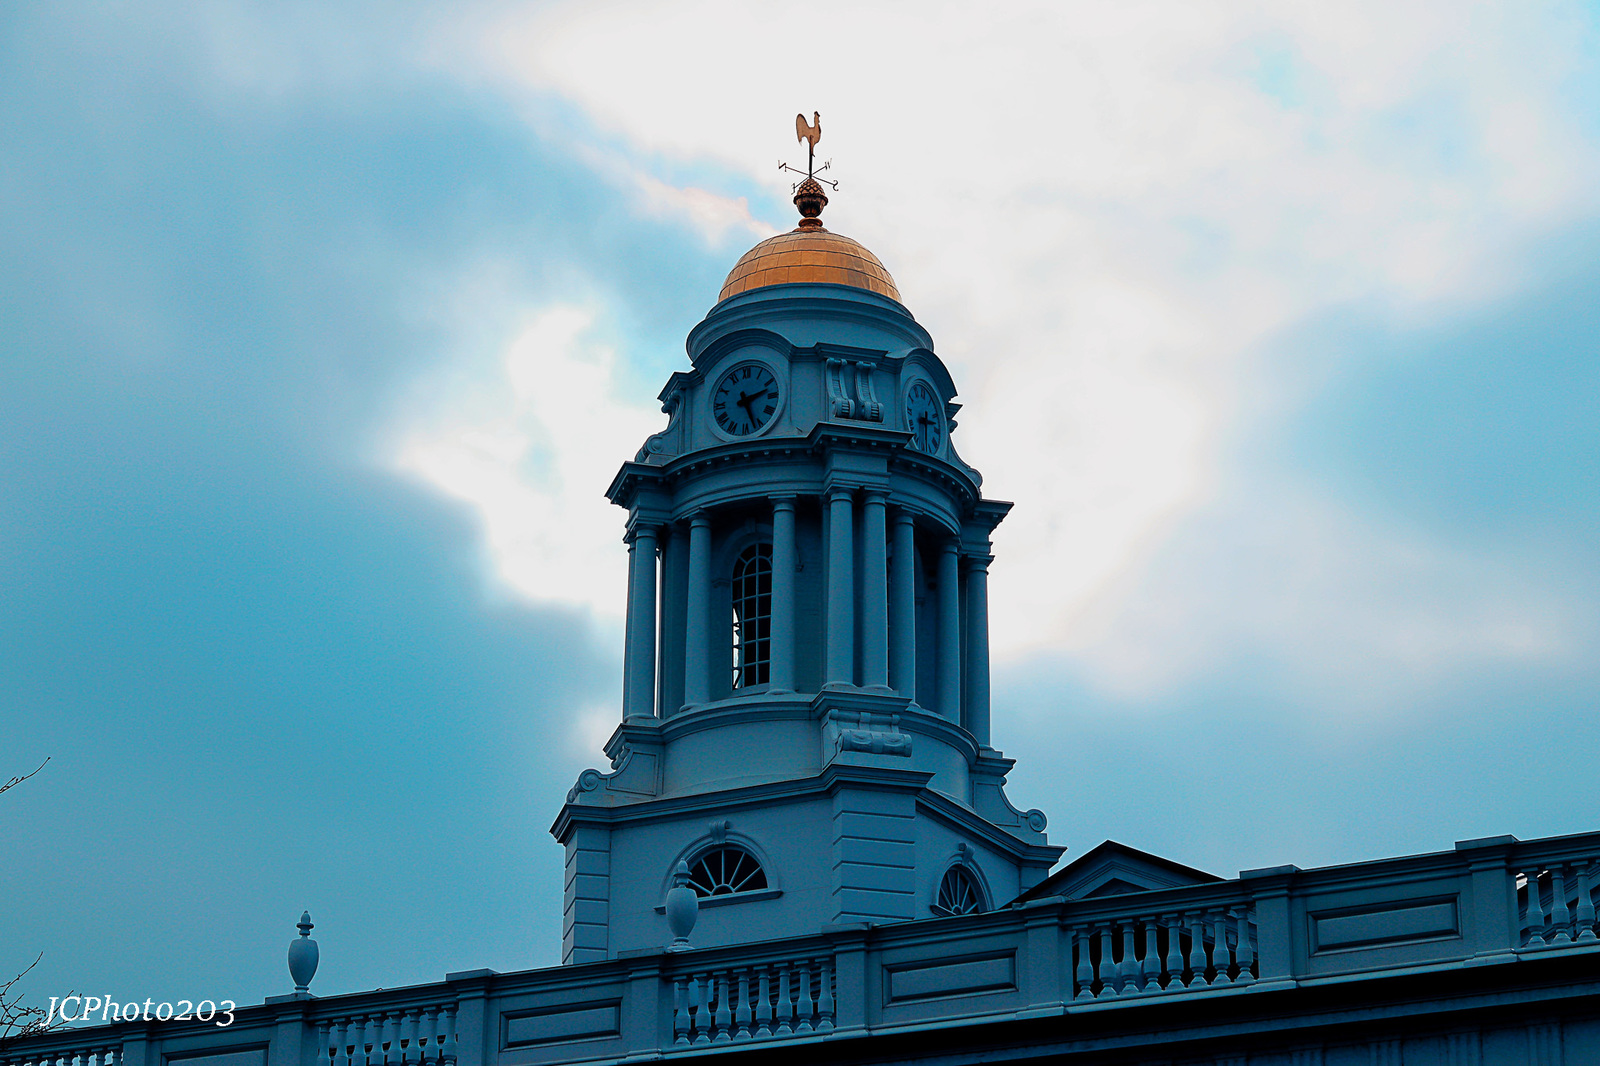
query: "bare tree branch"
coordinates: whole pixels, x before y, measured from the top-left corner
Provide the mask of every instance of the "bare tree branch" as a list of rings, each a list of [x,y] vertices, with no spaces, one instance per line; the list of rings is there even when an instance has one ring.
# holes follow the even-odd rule
[[[53,1017],[45,1008],[24,1004],[25,993],[14,991],[18,983],[42,961],[42,951],[28,966],[19,973],[0,984],[0,1051],[14,1041],[63,1028],[67,1024],[59,1016]],[[35,770],[20,776],[15,776],[0,784],[1,793],[36,775],[50,761],[48,756]]]
[[[20,776],[15,776],[0,784],[0,794],[8,789],[27,780],[39,772],[51,760],[48,756],[35,770]]]

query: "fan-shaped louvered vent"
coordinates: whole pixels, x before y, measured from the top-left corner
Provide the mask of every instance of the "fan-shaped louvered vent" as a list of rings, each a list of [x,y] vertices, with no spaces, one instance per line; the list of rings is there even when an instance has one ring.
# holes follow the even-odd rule
[[[705,853],[691,865],[689,884],[700,897],[719,896],[767,888],[766,875],[755,857],[742,848],[726,844]]]

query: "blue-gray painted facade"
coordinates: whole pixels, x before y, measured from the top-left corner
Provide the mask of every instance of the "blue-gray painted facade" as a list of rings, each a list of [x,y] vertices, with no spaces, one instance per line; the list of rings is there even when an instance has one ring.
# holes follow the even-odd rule
[[[930,338],[898,301],[847,285],[777,284],[723,300],[688,337],[689,371],[673,375],[660,395],[670,423],[622,466],[607,493],[625,511],[630,567],[624,706],[602,768],[582,773],[550,830],[565,850],[562,966],[507,975],[473,970],[428,986],[319,998],[309,992],[319,953],[306,915],[289,953],[295,992],[240,1011],[235,1025],[139,1021],[52,1033],[0,1048],[0,1066],[528,1066],[721,1056],[765,1062],[1002,1062],[1573,1066],[1600,1062],[1600,942],[1596,911],[1600,833],[1522,843],[1509,836],[1462,842],[1446,852],[1307,871],[1285,866],[1222,879],[1109,841],[1050,873],[1064,849],[1047,841],[1044,814],[1015,806],[1004,791],[1011,760],[989,746],[987,574],[991,534],[1011,505],[983,498],[981,477],[954,450],[955,387]]]

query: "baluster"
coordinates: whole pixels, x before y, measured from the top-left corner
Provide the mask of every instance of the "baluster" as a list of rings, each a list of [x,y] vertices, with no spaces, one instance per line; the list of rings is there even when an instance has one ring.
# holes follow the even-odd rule
[[[1212,928],[1213,936],[1213,946],[1211,954],[1211,961],[1215,974],[1212,984],[1225,986],[1232,983],[1229,973],[1230,959],[1227,937],[1227,916],[1225,908],[1213,912]]]
[[[423,1012],[422,1031],[426,1034],[421,1051],[421,1058],[422,1066],[438,1066],[439,1052],[438,1022],[439,1010],[438,1006],[430,1006]]]
[[[1191,943],[1188,962],[1191,975],[1189,982],[1190,986],[1207,984],[1206,977],[1207,958],[1204,941],[1204,931],[1203,914],[1197,912],[1186,916],[1191,939]]]
[[[758,998],[756,1014],[756,1036],[764,1039],[773,1035],[772,1023],[773,1017],[771,998],[771,990],[769,986],[770,970],[764,966],[758,973]]]
[[[382,1053],[379,1061],[388,1066],[399,1066],[399,1048],[398,1025],[399,1016],[397,1012],[387,1012],[382,1015],[380,1035],[382,1042]]]
[[[1119,993],[1123,995],[1131,995],[1140,992],[1139,971],[1135,948],[1135,933],[1133,920],[1125,920],[1122,924],[1122,957],[1119,967]]]
[[[1182,974],[1184,967],[1184,960],[1181,944],[1181,919],[1173,919],[1164,925],[1167,935],[1167,949],[1165,959],[1165,967],[1167,975],[1166,991],[1180,990],[1183,986]]]
[[[351,1015],[350,1020],[350,1038],[352,1042],[350,1049],[350,1066],[366,1066],[366,1015]]]
[[[735,1022],[737,1027],[734,1037],[734,1041],[743,1041],[751,1039],[751,1012],[749,998],[749,968],[741,968],[738,974],[738,1001],[735,1013]]]
[[[452,1003],[445,1006],[444,1039],[441,1055],[443,1064],[456,1064],[458,1048],[456,1028],[457,1005]]]
[[[1544,933],[1544,920],[1539,883],[1539,871],[1535,870],[1526,875],[1527,893],[1527,902],[1524,921],[1524,928],[1528,932],[1527,946],[1545,945]]]
[[[1088,1000],[1093,998],[1092,988],[1094,973],[1092,964],[1089,934],[1087,927],[1078,926],[1073,929],[1074,944],[1079,955],[1075,972],[1076,1000]]]
[[[817,1028],[818,1032],[829,1032],[835,1028],[834,1020],[833,977],[831,956],[824,956],[820,962],[819,986],[820,985],[817,1007],[818,1017]]]
[[[685,988],[685,981],[682,975],[674,978],[673,984],[674,994],[674,1046],[689,1046],[689,1018]]]
[[[798,1022],[795,1030],[799,1033],[805,1033],[814,1031],[813,1015],[814,1011],[814,1002],[811,991],[812,980],[811,960],[806,959],[797,961],[796,970],[799,986],[799,991],[797,1008]]]
[[[1097,926],[1094,932],[1100,948],[1100,957],[1098,969],[1100,988],[1097,998],[1107,998],[1116,996],[1115,979],[1115,971],[1113,929],[1108,925]]]
[[[690,976],[690,989],[691,1009],[693,1013],[692,1023],[694,1030],[692,1042],[697,1045],[710,1043],[710,1032],[711,1026],[710,1007],[712,991],[710,985],[710,977],[706,974],[695,974]]]
[[[717,1006],[713,1016],[714,1022],[713,1043],[731,1042],[732,1037],[732,1014],[728,1001],[730,997],[730,987],[728,973],[724,971],[714,976]]]
[[[412,1009],[404,1012],[401,1032],[403,1061],[406,1066],[418,1066],[419,1061],[418,1046],[418,1030],[421,1013],[420,1009]]]
[[[343,1066],[339,1059],[345,1054],[346,1037],[348,1024],[348,1017],[340,1017],[332,1021],[329,1030],[328,1040],[324,1047],[324,1053],[330,1066]]]
[[[336,1036],[333,1020],[329,1019],[317,1023],[317,1051],[316,1056],[319,1066],[326,1066],[331,1060],[331,1042]]]
[[[1576,919],[1579,929],[1577,941],[1593,941],[1597,939],[1595,928],[1596,912],[1591,891],[1589,865],[1580,863],[1577,871],[1579,891],[1576,912]]]
[[[1570,942],[1572,937],[1568,927],[1571,921],[1571,913],[1568,907],[1566,895],[1565,864],[1558,864],[1552,868],[1552,921],[1554,928],[1553,942]]]
[[[1237,945],[1236,954],[1238,965],[1237,984],[1250,984],[1256,980],[1254,972],[1255,958],[1254,948],[1250,938],[1250,908],[1246,905],[1233,912],[1237,933]]]
[[[775,1035],[785,1036],[793,1034],[793,1024],[794,1005],[790,1000],[790,977],[788,965],[779,965],[778,970],[778,1027]]]
[[[1155,916],[1144,918],[1144,953],[1140,963],[1141,989],[1146,993],[1161,992],[1161,958],[1158,950],[1157,925]]]

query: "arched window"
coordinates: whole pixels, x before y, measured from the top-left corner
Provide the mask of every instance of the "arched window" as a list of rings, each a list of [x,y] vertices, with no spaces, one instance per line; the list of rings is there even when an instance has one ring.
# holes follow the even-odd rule
[[[936,915],[961,915],[975,913],[985,909],[982,890],[973,874],[962,864],[950,866],[941,880],[935,902],[931,908]]]
[[[719,896],[767,888],[766,876],[758,861],[745,849],[732,845],[721,845],[703,854],[690,867],[689,885],[699,897]]]
[[[768,683],[770,671],[772,572],[772,548],[767,542],[750,546],[740,553],[734,565],[731,584],[733,638],[732,685],[735,689]]]

